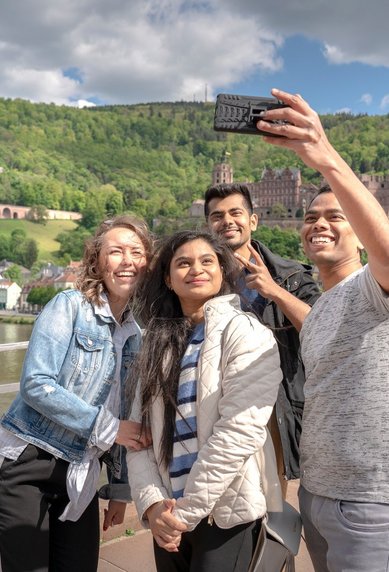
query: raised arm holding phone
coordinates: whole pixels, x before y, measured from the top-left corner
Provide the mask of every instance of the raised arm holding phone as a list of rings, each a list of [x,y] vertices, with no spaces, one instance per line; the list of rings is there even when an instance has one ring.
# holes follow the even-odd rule
[[[305,404],[301,445],[301,472],[300,505],[308,548],[316,571],[380,572],[386,569],[389,556],[389,387],[389,221],[383,209],[329,142],[318,115],[301,96],[273,89],[271,93],[289,107],[265,111],[256,126],[270,135],[265,139],[268,143],[294,151],[308,166],[319,171],[328,183],[308,206],[301,233],[304,249],[307,255],[318,267],[325,291],[305,320],[300,335],[302,355],[306,373]],[[369,263],[362,267],[360,249],[366,248]]]

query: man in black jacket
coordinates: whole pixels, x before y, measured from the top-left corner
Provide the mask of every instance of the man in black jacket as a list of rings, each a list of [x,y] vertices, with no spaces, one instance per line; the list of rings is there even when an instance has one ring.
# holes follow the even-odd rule
[[[241,295],[243,307],[256,313],[261,320],[272,329],[278,343],[283,374],[283,379],[270,425],[271,432],[276,451],[279,471],[284,494],[286,490],[286,480],[299,477],[299,445],[304,398],[303,387],[305,380],[303,366],[300,358],[299,331],[305,317],[320,294],[318,287],[311,274],[311,267],[292,260],[285,259],[273,253],[261,243],[251,238],[251,232],[257,229],[258,218],[254,211],[248,187],[243,184],[222,184],[209,187],[205,194],[205,215],[210,231],[216,234],[230,245],[243,268],[242,279],[245,281]]]

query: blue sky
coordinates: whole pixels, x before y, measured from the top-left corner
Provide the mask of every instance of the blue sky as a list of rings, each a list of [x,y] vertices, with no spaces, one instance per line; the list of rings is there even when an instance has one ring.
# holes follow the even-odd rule
[[[283,62],[282,70],[272,73],[259,71],[231,86],[232,93],[253,94],[267,95],[272,87],[277,87],[294,93],[299,92],[319,113],[334,113],[342,111],[349,111],[353,113],[359,113],[378,114],[389,113],[389,67],[369,65],[357,62],[336,64],[330,63],[323,53],[323,46],[320,42],[300,36],[294,36],[286,40],[280,52]],[[386,95],[387,101],[382,102]]]
[[[0,97],[19,98],[62,105],[128,104],[155,101],[204,100],[206,85],[209,102],[220,92],[248,95],[268,95],[272,86],[299,93],[320,113],[347,111],[354,113],[389,114],[389,44],[388,40],[389,2],[385,0],[242,0],[97,0],[67,0],[63,3],[46,0],[2,0],[0,27]]]

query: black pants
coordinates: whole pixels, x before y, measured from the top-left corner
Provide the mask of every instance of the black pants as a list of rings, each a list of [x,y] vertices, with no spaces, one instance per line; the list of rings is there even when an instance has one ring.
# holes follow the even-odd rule
[[[167,551],[159,547],[154,540],[154,552],[157,570],[159,572],[247,572],[257,541],[260,530],[261,522],[257,521],[236,526],[229,529],[221,529],[214,523],[210,526],[207,519],[203,519],[193,531],[184,533],[177,553]]]
[[[57,459],[50,454],[29,444],[17,461],[5,459],[0,469],[0,551],[2,572],[96,572],[98,563],[99,543],[99,512],[97,495],[77,522],[66,521],[61,523],[58,519],[68,502],[66,487],[67,462]]]

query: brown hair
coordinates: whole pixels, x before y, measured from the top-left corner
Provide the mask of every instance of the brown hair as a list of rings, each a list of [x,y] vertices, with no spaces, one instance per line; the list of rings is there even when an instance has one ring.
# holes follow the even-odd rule
[[[106,233],[114,228],[126,228],[134,232],[140,239],[145,249],[147,262],[150,262],[152,250],[152,240],[146,223],[142,220],[132,215],[123,214],[102,222],[97,228],[94,235],[86,241],[79,276],[76,283],[76,287],[80,290],[88,301],[98,306],[102,305],[101,295],[104,290],[103,276],[98,263],[104,237]]]

